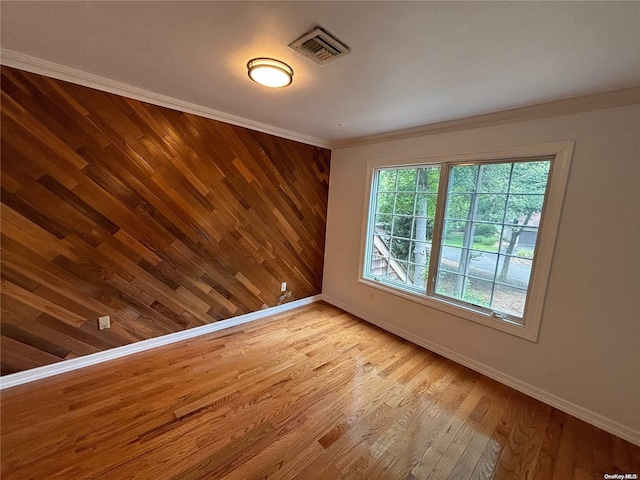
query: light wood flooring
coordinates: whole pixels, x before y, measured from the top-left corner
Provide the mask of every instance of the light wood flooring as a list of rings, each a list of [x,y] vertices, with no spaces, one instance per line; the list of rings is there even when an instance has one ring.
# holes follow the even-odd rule
[[[21,479],[336,479],[469,479],[473,478],[554,479],[603,478],[604,473],[640,473],[640,448],[321,302],[277,316],[3,391],[1,399],[2,480]]]

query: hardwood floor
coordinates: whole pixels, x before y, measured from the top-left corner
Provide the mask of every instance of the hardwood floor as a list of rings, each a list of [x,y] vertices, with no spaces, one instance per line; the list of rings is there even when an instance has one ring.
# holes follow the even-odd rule
[[[640,473],[640,448],[408,342],[322,302],[275,317],[14,388],[2,392],[2,479],[171,479],[379,479],[474,478],[554,479],[603,478],[604,473]]]

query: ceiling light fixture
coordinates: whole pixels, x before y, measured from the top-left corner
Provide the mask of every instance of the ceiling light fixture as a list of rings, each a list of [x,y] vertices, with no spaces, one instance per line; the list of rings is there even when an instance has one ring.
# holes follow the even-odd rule
[[[254,81],[264,86],[275,88],[286,87],[292,83],[293,71],[287,64],[277,60],[269,58],[257,58],[248,62],[247,67],[249,77]]]

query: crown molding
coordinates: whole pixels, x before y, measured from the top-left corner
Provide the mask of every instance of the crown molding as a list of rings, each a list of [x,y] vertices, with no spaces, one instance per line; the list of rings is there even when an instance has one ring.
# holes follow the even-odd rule
[[[446,121],[377,134],[358,137],[335,141],[311,136],[273,126],[167,96],[18,52],[0,48],[0,63],[7,66],[77,84],[161,106],[243,127],[280,137],[315,146],[332,149],[352,147],[417,137],[465,130],[572,114],[640,103],[640,86],[619,90],[577,97]]]
[[[458,131],[552,117],[623,106],[640,103],[640,86],[625,89],[549,102],[545,103],[457,119],[383,133],[332,142],[333,149],[366,145],[403,139]]]
[[[7,66],[107,92],[160,106],[243,127],[294,141],[325,148],[331,148],[331,143],[325,139],[319,138],[280,128],[185,101],[157,93],[73,68],[7,49],[0,49],[0,63]]]

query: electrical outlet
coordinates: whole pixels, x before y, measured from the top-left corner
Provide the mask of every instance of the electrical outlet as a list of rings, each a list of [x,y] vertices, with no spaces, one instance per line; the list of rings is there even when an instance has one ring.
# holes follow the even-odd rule
[[[286,292],[287,288],[287,284],[286,282],[282,282],[281,285],[281,292]]]
[[[110,327],[110,316],[106,315],[108,316],[102,316],[98,317],[98,326],[99,330],[109,329]]]

